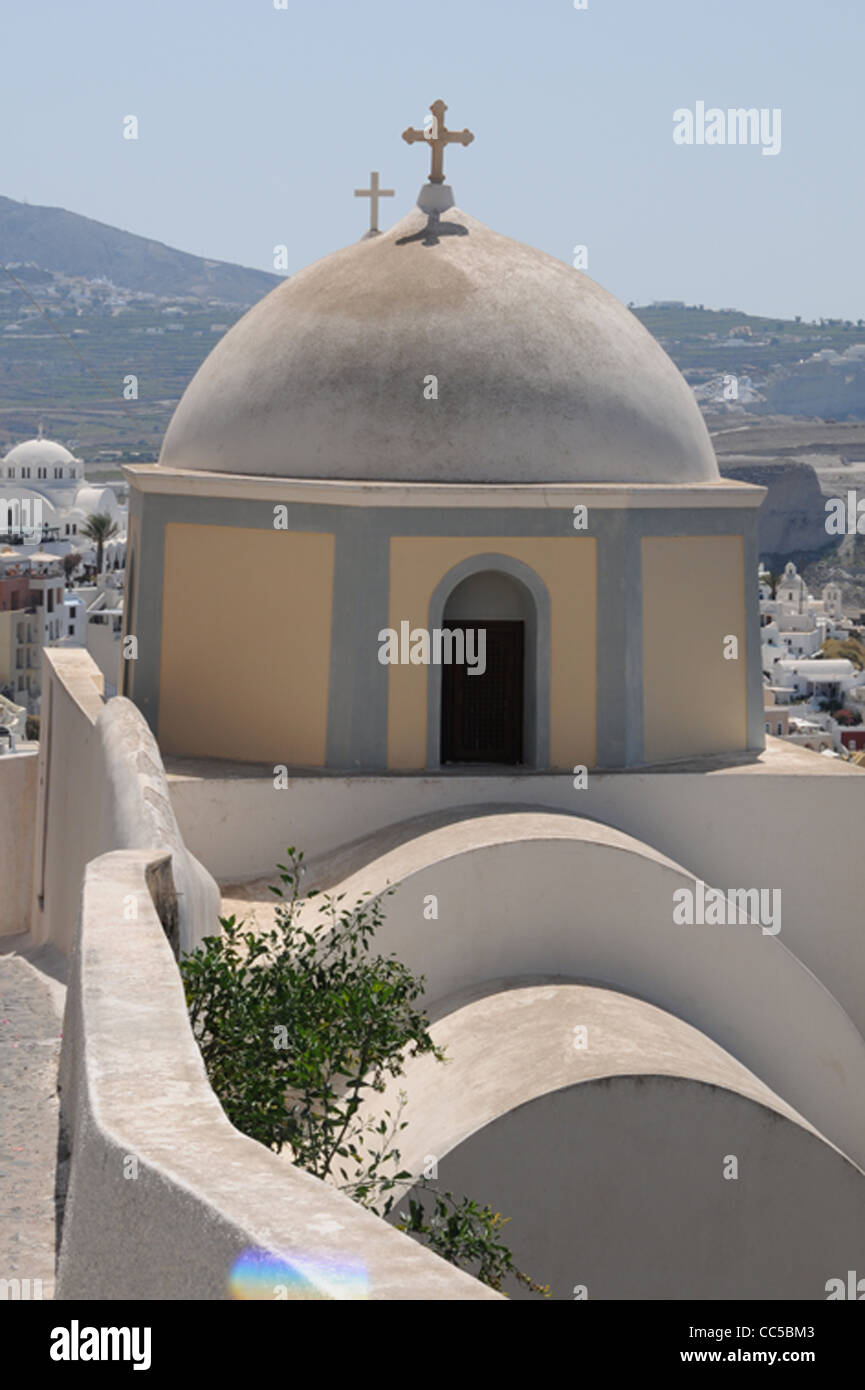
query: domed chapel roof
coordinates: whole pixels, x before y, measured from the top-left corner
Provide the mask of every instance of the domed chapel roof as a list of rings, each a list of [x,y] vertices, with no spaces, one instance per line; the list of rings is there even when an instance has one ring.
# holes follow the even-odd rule
[[[670,358],[631,312],[589,277],[544,252],[501,235],[453,205],[451,189],[438,178],[423,187],[417,205],[391,229],[330,254],[281,283],[225,334],[193,377],[167,430],[159,462],[165,467],[277,477],[447,483],[695,483],[717,481],[720,476],[710,438],[692,392]],[[468,131],[444,137],[469,143]]]
[[[2,459],[3,465],[55,466],[77,462],[73,454],[64,446],[57,442],[45,438],[41,436],[16,444]]]

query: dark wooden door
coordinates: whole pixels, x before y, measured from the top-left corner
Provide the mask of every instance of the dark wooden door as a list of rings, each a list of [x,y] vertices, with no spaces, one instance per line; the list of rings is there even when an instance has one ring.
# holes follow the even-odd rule
[[[483,629],[486,633],[486,669],[482,675],[471,675],[465,664],[442,665],[441,763],[466,762],[516,764],[522,763],[524,640],[523,621],[445,620],[443,626],[452,630]]]

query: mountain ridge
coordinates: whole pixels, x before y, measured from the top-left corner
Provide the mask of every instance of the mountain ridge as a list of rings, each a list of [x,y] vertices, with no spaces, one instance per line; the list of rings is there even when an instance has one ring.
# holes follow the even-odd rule
[[[281,276],[177,250],[162,242],[127,231],[62,208],[24,203],[0,195],[0,264],[33,263],[51,272],[92,279],[105,278],[120,289],[166,297],[174,295],[217,298],[228,303],[251,305],[282,281]]]

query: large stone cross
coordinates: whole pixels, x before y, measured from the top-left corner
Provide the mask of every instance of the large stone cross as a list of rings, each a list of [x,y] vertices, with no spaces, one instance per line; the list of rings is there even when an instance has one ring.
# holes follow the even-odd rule
[[[448,130],[444,124],[444,114],[448,108],[442,100],[431,103],[430,110],[433,116],[432,126],[419,131],[410,127],[402,133],[402,138],[409,144],[425,139],[431,146],[431,169],[429,180],[432,184],[440,184],[444,183],[443,160],[444,150],[447,144],[458,143],[467,146],[473,141],[474,135],[467,128],[460,132]]]
[[[394,190],[379,189],[379,175],[378,171],[372,171],[370,178],[370,188],[366,190],[354,190],[354,196],[365,196],[370,198],[370,232],[379,232],[378,221],[378,206],[379,198],[394,196]]]

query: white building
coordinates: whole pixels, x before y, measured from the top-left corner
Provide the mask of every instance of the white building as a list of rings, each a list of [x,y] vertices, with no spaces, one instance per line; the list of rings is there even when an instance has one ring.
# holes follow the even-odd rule
[[[817,656],[827,638],[842,640],[849,637],[854,625],[843,617],[841,585],[833,582],[824,586],[822,599],[817,600],[808,591],[804,581],[792,562],[787,562],[773,599],[768,573],[761,568],[758,575],[760,598],[762,656],[764,675],[773,680],[775,667],[779,661]]]
[[[5,694],[32,714],[38,713],[40,708],[41,648],[58,644],[67,637],[68,620],[65,602],[65,583],[60,556],[42,551],[34,551],[28,557],[6,547],[0,550],[0,694]]]
[[[62,645],[86,649],[103,674],[105,694],[111,697],[117,694],[121,655],[123,618],[123,579],[110,571],[105,571],[93,585],[80,585],[66,594],[66,626]]]
[[[845,640],[856,628],[843,615],[841,586],[833,581],[824,587],[821,600],[814,599],[794,564],[788,561],[773,596],[769,574],[761,568],[758,575],[761,617],[761,644],[764,679],[764,725],[766,732],[813,751],[829,751],[842,754],[850,742],[850,721],[839,723],[834,716],[842,704],[861,716],[865,690],[865,676],[847,659],[829,660],[822,657],[823,643],[828,639]]]
[[[764,710],[766,732],[813,751],[829,751],[842,755],[847,747],[860,747],[858,737],[849,735],[850,727],[861,728],[865,698],[865,675],[846,659],[782,660],[776,662],[774,669],[774,684],[764,686],[765,705]],[[852,727],[849,716],[858,716],[860,723]],[[851,715],[841,715],[838,708],[843,705]],[[845,722],[839,723],[836,714]]]
[[[86,563],[95,563],[95,546],[82,535],[82,526],[92,514],[108,514],[118,526],[118,535],[105,546],[104,565],[113,569],[115,560],[125,562],[126,536],[126,513],[112,488],[87,481],[85,474],[85,464],[60,443],[43,438],[41,434],[37,437],[14,446],[0,462],[0,538],[22,550],[53,547],[58,555],[74,549],[81,552]]]
[[[775,683],[772,688],[777,696],[787,694],[788,699],[832,700],[859,699],[865,691],[865,673],[858,671],[851,661],[844,659],[782,660],[775,664]]]

